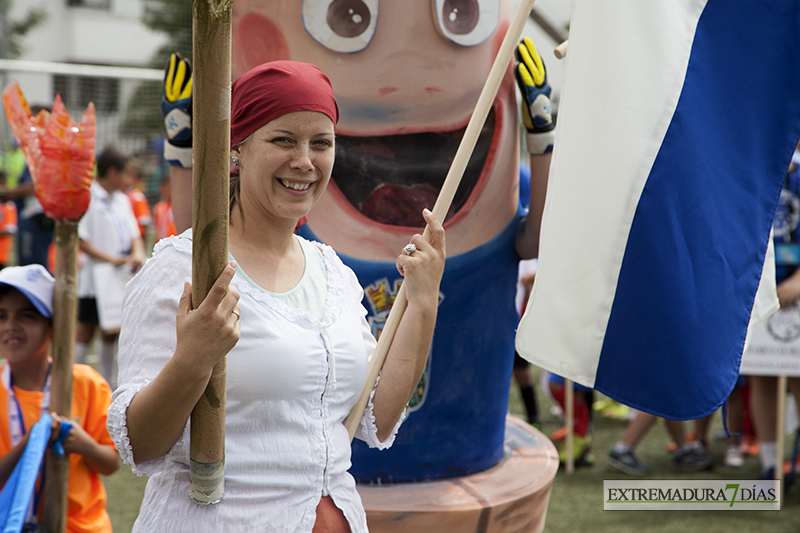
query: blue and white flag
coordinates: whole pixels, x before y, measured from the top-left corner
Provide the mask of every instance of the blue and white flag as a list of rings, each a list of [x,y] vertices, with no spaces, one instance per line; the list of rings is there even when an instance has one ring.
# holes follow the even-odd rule
[[[628,405],[668,418],[691,419],[710,414],[723,403],[735,385],[749,324],[766,318],[777,306],[770,238],[771,221],[783,180],[800,134],[800,0],[575,0],[566,70],[543,223],[537,279],[516,339],[518,352],[532,363],[600,391]]]

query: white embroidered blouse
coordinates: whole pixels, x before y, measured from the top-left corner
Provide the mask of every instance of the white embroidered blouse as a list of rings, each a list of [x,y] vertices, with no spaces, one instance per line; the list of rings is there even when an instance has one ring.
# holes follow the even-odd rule
[[[108,429],[123,460],[136,474],[150,476],[134,532],[311,531],[315,521],[315,509],[322,495],[330,495],[350,523],[353,533],[367,532],[365,513],[353,479],[349,473],[351,449],[347,431],[342,423],[355,403],[366,380],[367,362],[377,344],[365,319],[366,311],[361,304],[363,292],[354,274],[328,246],[314,243],[323,255],[327,277],[327,294],[324,319],[316,320],[306,311],[291,308],[236,275],[232,283],[240,290],[241,338],[227,357],[226,455],[225,493],[219,505],[200,506],[189,499],[189,424],[169,454],[137,465],[127,435],[126,410],[135,394],[154,379],[176,348],[175,321],[184,281],[191,279],[191,240],[174,237],[159,242],[153,256],[126,288],[119,353],[119,384],[108,412]],[[370,400],[356,436],[376,448],[390,447],[402,419],[386,442],[378,442]]]

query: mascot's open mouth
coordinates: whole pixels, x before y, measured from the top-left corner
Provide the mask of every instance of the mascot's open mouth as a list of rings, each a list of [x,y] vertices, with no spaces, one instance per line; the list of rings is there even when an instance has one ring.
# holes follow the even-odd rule
[[[466,128],[450,132],[426,133],[372,137],[337,136],[336,159],[332,175],[333,180],[350,203],[365,216],[377,222],[393,226],[425,227],[421,212],[425,207],[432,209],[453,160]],[[488,116],[447,215],[447,221],[464,206],[481,177],[493,144],[495,128],[495,113],[493,108]]]

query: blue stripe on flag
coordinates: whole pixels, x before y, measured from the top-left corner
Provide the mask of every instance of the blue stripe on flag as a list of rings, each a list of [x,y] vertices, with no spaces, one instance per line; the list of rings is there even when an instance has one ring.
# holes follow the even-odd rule
[[[795,0],[709,0],[699,20],[683,88],[676,110],[639,201],[632,224],[598,366],[595,388],[624,403],[668,418],[691,419],[710,414],[724,402],[735,384],[753,302],[761,275],[774,209],[800,128],[800,4]]]

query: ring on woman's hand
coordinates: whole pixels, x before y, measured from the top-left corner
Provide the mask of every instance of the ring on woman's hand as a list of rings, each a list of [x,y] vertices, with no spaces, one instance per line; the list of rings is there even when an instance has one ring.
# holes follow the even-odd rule
[[[239,312],[234,309],[233,311],[232,309],[232,313],[236,315],[238,321],[240,319],[240,315]]]
[[[417,249],[416,245],[412,243],[408,243],[404,248],[404,252],[408,255],[410,255],[414,253]]]

